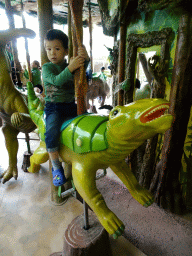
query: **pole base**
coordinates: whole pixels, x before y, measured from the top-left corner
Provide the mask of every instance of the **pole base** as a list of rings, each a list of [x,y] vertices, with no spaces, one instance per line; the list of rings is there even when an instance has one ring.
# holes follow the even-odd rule
[[[101,256],[105,255],[106,256],[112,256],[111,245],[110,246],[109,236],[105,229],[103,227],[98,220],[93,214],[89,214],[89,225],[91,227],[87,230],[84,229],[84,215],[81,215],[75,218],[68,227],[65,232],[64,239],[64,243],[63,252],[62,256]]]
[[[30,167],[30,158],[32,154],[33,153],[29,153],[27,150],[26,152],[25,150],[24,155],[22,166],[21,168],[22,168],[24,172],[28,172],[28,167]]]

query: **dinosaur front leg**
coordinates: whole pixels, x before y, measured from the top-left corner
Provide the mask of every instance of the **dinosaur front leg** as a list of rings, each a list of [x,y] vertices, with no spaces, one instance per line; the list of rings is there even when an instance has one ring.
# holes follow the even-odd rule
[[[106,99],[106,95],[104,94],[103,93],[102,98],[101,106],[104,106],[105,100]]]
[[[116,238],[122,234],[124,230],[124,226],[122,222],[107,206],[100,192],[97,190],[96,185],[95,179],[96,171],[94,165],[87,165],[83,164],[82,166],[79,162],[77,163],[73,163],[72,168],[73,180],[76,188],[79,193],[85,201],[91,208],[94,211],[103,227],[105,228],[108,233],[113,235],[114,238]]]
[[[120,179],[128,189],[131,194],[133,197],[135,199],[141,204],[146,207],[147,207],[153,203],[153,197],[146,189],[141,186],[140,185],[131,171],[127,164],[126,164],[124,160],[123,162],[113,165],[109,166]]]
[[[22,113],[16,112],[11,115],[11,122],[14,128],[15,127],[17,129],[24,131],[27,133],[31,132],[32,131],[36,128],[36,126],[32,120],[31,119],[29,114],[25,113]]]
[[[47,162],[49,158],[49,156],[46,150],[46,147],[45,142],[41,141],[39,147],[35,150],[33,154],[30,158],[30,168],[29,166],[28,171],[34,173],[39,171],[40,169],[40,164]]]
[[[18,176],[17,164],[17,160],[18,144],[17,136],[19,132],[14,128],[7,124],[4,124],[4,126],[2,128],[3,133],[5,138],[5,142],[8,153],[9,159],[9,166],[7,170],[2,174],[1,174],[0,178],[3,178],[2,182],[3,184],[9,180],[13,177],[14,177],[16,181]]]

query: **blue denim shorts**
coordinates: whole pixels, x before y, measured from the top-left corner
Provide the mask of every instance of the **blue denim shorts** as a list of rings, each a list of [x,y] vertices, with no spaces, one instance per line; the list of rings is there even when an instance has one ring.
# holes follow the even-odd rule
[[[48,153],[49,152],[53,152],[58,150],[59,148],[60,129],[64,121],[70,118],[76,117],[77,115],[77,106],[75,102],[65,103],[57,103],[47,102],[45,105],[45,110],[44,108],[45,116],[46,128],[45,137],[45,141]]]

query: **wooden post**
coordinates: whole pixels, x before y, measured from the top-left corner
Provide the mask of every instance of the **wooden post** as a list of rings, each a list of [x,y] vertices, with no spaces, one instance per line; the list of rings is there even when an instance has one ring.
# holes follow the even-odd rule
[[[45,63],[49,61],[47,57],[46,50],[45,52],[44,45],[44,39],[46,34],[48,30],[53,28],[53,17],[52,4],[52,0],[39,0],[37,1],[38,5],[38,11],[39,31],[40,41],[41,61],[41,66]],[[58,187],[55,187],[52,182],[52,179],[51,164],[49,160],[49,168],[51,179],[51,201],[55,204],[57,205],[62,204],[64,203],[66,199],[64,199],[58,196]],[[65,190],[63,185],[61,188],[62,192]]]
[[[5,0],[5,12],[6,12],[9,24],[9,28],[12,29],[16,28],[15,27],[14,17],[13,14],[11,4],[11,0]],[[12,42],[12,51],[14,59],[14,61],[17,61],[18,59],[17,47],[17,43],[16,39],[13,39]]]
[[[124,0],[121,0],[120,7],[120,37],[119,54],[119,65],[118,63],[119,69],[119,83],[123,82],[125,77],[125,55],[126,37],[126,32],[127,30],[124,19],[121,14],[123,13],[123,8],[125,8],[124,4]],[[124,105],[124,91],[122,90],[121,89],[118,93],[118,105]],[[126,0],[126,2],[130,2],[128,1]]]
[[[27,64],[29,77],[29,81],[32,82],[32,75],[30,63],[30,58],[28,46],[28,40],[29,39],[25,38],[25,42],[26,58]],[[22,18],[23,28],[26,28],[26,24],[25,19],[23,13],[23,4],[22,0],[21,0],[21,4]]]
[[[53,17],[52,4],[52,0],[37,0],[38,6],[38,12],[39,30],[40,42],[41,60],[41,66],[45,63],[49,61],[47,57],[46,50],[45,52],[44,45],[44,39],[46,34],[48,30],[53,28]]]
[[[78,48],[78,47],[82,46],[82,19],[82,13],[83,5],[84,1],[80,0],[69,0],[69,3],[73,20],[73,48],[74,56],[77,56]],[[75,88],[75,92],[77,100],[77,114],[80,115],[84,113],[85,113],[86,109],[85,99],[87,87],[87,83],[85,73],[85,69],[86,68],[82,67],[81,68],[75,71],[74,76]]]
[[[89,4],[88,2],[89,6],[89,28],[90,42],[90,57],[91,69],[93,73],[93,63],[92,48],[92,23],[91,8],[91,1],[89,0]]]
[[[14,67],[12,67],[12,72],[15,72],[15,79],[14,83],[16,84],[16,82],[19,88],[20,88],[22,84],[20,79],[20,75],[21,67],[18,57],[17,44],[17,39],[12,39],[11,44],[12,51],[14,63]],[[6,12],[9,24],[9,28],[14,30],[15,26],[14,18],[11,5],[11,1],[9,0],[5,0],[5,12]]]
[[[72,35],[72,31],[71,33],[72,28],[71,17],[71,12],[69,2],[68,5],[68,59],[70,62],[70,59],[73,55],[73,50]]]
[[[78,51],[78,47],[82,46],[83,31],[82,28],[82,13],[83,5],[84,1],[80,0],[70,0],[69,3],[73,19],[73,42],[74,56],[76,56]],[[86,109],[85,102],[85,90],[87,86],[87,83],[85,75],[85,71],[84,67],[81,68],[75,71],[74,77],[75,85],[75,89],[77,100],[77,115],[81,115],[81,114],[85,113]],[[83,207],[87,208],[86,202]],[[85,209],[85,212],[87,212],[87,209]],[[76,196],[79,197],[79,195]]]

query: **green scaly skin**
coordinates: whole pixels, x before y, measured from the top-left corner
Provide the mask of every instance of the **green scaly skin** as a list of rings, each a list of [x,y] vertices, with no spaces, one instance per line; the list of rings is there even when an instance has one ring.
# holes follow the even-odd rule
[[[171,127],[173,117],[168,114],[164,114],[165,110],[169,108],[169,104],[166,100],[160,99],[143,99],[129,104],[125,106],[117,106],[110,112],[108,121],[106,121],[106,129],[102,129],[106,134],[98,137],[107,141],[106,148],[98,149],[96,151],[86,150],[78,151],[84,153],[77,153],[78,149],[84,147],[90,134],[87,130],[91,130],[88,124],[81,126],[81,122],[74,124],[73,122],[61,133],[60,146],[60,157],[69,164],[72,164],[72,175],[74,184],[78,192],[96,214],[100,222],[110,235],[116,238],[122,234],[125,228],[122,222],[107,206],[102,196],[96,188],[95,176],[98,169],[105,169],[109,166],[116,175],[117,175],[128,189],[132,196],[141,204],[146,207],[153,203],[153,196],[145,189],[140,186],[135,177],[124,160],[133,150],[137,148],[147,139],[158,133],[163,133]],[[29,82],[28,89],[29,112],[32,119],[39,128],[41,138],[44,139],[44,124],[42,116],[43,112],[43,107],[37,99],[33,91],[32,85]],[[46,152],[44,141],[30,159],[31,164],[30,171],[34,172],[38,170],[40,165],[44,160]],[[89,120],[99,115],[93,115],[83,118]],[[91,143],[94,144],[94,136],[92,139]],[[94,129],[99,132],[100,128]],[[66,140],[67,136],[67,143],[63,144]],[[77,131],[79,133],[76,138]]]

